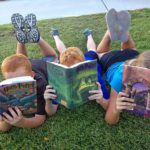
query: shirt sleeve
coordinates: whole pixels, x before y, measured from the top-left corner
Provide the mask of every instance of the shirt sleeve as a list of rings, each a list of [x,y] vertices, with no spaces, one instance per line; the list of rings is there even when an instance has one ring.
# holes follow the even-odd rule
[[[44,94],[46,87],[47,83],[45,79],[40,76],[39,77],[37,80],[37,113],[35,114],[42,115],[46,115],[45,107],[45,103]]]
[[[117,72],[116,72],[112,79],[110,83],[110,86],[118,93],[122,91],[123,90],[123,86],[122,79],[123,72],[121,70]]]
[[[46,115],[45,107],[45,103],[44,96],[42,95],[38,97],[37,100],[37,113],[35,114],[42,115]]]

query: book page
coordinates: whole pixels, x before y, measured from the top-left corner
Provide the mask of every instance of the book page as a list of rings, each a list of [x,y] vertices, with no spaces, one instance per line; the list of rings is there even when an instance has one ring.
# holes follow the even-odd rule
[[[22,77],[18,77],[5,80],[1,82],[0,81],[0,86],[10,84],[21,83],[26,82],[30,82],[35,80],[30,76],[24,76]]]

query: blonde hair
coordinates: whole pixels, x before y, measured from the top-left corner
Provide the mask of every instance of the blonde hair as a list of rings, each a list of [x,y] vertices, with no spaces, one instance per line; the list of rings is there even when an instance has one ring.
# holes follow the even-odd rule
[[[137,58],[129,60],[128,59],[125,63],[127,64],[125,65],[137,66],[146,68],[150,69],[150,50],[148,50],[140,54]]]
[[[32,67],[30,62],[28,58],[25,56],[21,54],[14,54],[16,55],[12,55],[10,56],[5,58],[2,63],[1,68],[3,76],[5,75],[3,74],[10,72],[14,72],[19,68],[24,67],[25,71],[28,73],[32,72]]]
[[[62,54],[61,52],[60,59],[60,63],[69,67],[77,63],[85,61],[84,60],[84,56],[82,52],[79,48],[75,47],[71,47],[67,48]]]
[[[150,50],[148,50],[140,54],[136,61],[136,65],[142,67],[144,67],[150,69]]]

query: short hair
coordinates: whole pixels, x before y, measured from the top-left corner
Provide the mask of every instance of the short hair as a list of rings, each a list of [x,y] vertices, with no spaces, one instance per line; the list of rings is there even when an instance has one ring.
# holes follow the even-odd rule
[[[14,54],[16,55],[12,55],[10,56],[5,58],[2,63],[1,68],[3,76],[4,76],[4,73],[9,72],[14,72],[19,68],[24,67],[25,71],[28,73],[32,72],[32,67],[30,62],[28,58],[25,56],[21,54]]]
[[[67,48],[64,52],[61,53],[60,58],[60,64],[61,64],[65,65],[69,67],[77,63],[82,62],[84,61],[84,57],[83,53],[79,48],[75,47],[71,47]]]

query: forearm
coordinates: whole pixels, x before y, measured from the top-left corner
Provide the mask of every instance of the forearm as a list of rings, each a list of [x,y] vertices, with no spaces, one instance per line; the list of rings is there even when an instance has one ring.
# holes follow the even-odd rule
[[[104,110],[107,110],[108,106],[109,100],[105,100],[103,97],[102,99],[98,100],[95,101],[102,106]]]
[[[46,100],[46,103],[45,107],[46,113],[50,116],[54,115],[56,113],[58,106],[59,105],[55,105],[51,103],[53,102],[49,100]]]
[[[5,132],[11,129],[12,125],[9,124],[4,121],[0,121],[0,131]]]
[[[110,97],[108,107],[106,112],[105,119],[107,123],[113,125],[117,123],[119,121],[120,111],[119,112],[116,108],[116,102],[118,93],[112,89],[111,90]]]
[[[33,128],[38,127],[43,124],[46,118],[46,116],[45,115],[41,115],[41,117],[40,118],[36,116],[31,118],[26,118],[24,117],[16,124],[14,126],[22,128]],[[38,116],[40,116],[39,114]]]

